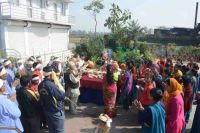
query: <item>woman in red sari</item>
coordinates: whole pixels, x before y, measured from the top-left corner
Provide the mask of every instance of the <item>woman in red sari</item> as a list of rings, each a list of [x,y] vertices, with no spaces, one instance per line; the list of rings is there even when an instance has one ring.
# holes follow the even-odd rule
[[[105,86],[103,92],[104,108],[105,114],[106,114],[111,118],[115,117],[116,115],[116,106],[115,108],[116,101],[117,91],[117,87],[116,83],[118,79],[118,75],[116,73],[115,75],[114,69],[112,65],[107,65],[107,73],[105,77],[104,76]]]
[[[185,119],[186,125],[189,121],[190,115],[192,108],[193,94],[193,90],[192,81],[190,77],[184,76],[183,79],[183,86],[184,98],[183,96],[184,100],[184,107]]]

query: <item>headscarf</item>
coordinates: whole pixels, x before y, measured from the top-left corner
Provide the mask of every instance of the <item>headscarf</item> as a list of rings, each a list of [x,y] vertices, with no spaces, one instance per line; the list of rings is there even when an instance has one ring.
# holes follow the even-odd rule
[[[171,102],[174,97],[182,93],[183,93],[183,89],[181,85],[182,84],[179,84],[177,80],[173,78],[168,79],[170,80],[170,84],[171,92],[169,92],[165,91],[164,94],[163,101],[166,107],[166,112],[168,113],[170,109],[171,105]]]
[[[120,66],[122,70],[126,70],[126,64],[122,63]]]
[[[114,70],[119,70],[119,66],[117,62],[114,62],[112,63]]]
[[[2,68],[2,70],[0,72],[0,76],[2,76],[7,73],[5,69],[6,68]]]
[[[72,62],[76,63],[77,61],[77,60],[74,56],[72,59],[71,57],[71,62]]]
[[[178,70],[175,75],[176,75],[177,78],[181,78],[183,75],[183,73],[179,70]]]

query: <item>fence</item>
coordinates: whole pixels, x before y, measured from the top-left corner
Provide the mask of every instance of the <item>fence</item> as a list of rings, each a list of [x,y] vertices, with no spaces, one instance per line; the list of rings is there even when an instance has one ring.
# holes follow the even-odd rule
[[[41,56],[43,63],[43,64],[47,64],[50,60],[51,56],[59,57],[61,61],[61,62],[65,62],[67,59],[68,58],[72,57],[73,55],[73,54],[72,50],[64,50],[66,51],[62,51],[54,52],[45,54],[35,55],[37,56]]]
[[[72,57],[73,55],[73,54],[72,50],[63,50],[65,51],[61,51],[55,52],[47,53],[36,55],[33,56],[41,56],[43,63],[46,64],[50,61],[51,56],[59,57],[62,62],[66,61],[66,59]],[[17,51],[13,49],[0,49],[0,58],[4,58],[4,59],[9,57],[13,58],[13,62],[14,61],[17,59],[22,59],[23,61],[28,60],[26,59],[30,56],[23,56]]]
[[[16,51],[18,50],[12,49],[0,49],[0,58],[14,57],[15,58],[21,58],[21,56],[20,52]]]

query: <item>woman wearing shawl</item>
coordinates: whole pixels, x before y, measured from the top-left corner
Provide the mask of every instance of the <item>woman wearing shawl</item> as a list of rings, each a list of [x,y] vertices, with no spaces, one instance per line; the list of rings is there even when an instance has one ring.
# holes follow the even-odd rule
[[[114,73],[114,69],[112,65],[108,64],[106,68],[107,68],[107,74],[104,78],[106,85],[104,88],[103,93],[104,106],[105,108],[104,107],[105,114],[106,114],[111,118],[115,117],[116,115],[116,106],[115,108],[116,101],[117,91],[117,87],[116,83],[118,79],[118,75]]]
[[[132,86],[130,98],[130,101],[132,101],[136,99],[136,85],[137,71],[134,61],[135,60],[131,60],[130,62],[130,66],[132,75],[132,81],[133,79],[132,84]]]
[[[121,93],[120,97],[118,102],[120,103],[118,104],[123,104],[123,108],[126,110],[129,110],[130,101],[129,101],[130,99],[132,87],[133,80],[132,78],[132,74],[130,64],[130,62],[125,63],[127,64],[127,69],[124,74],[122,78],[122,80],[125,84],[124,88],[120,89],[122,90]]]
[[[122,92],[125,87],[126,83],[126,81],[128,77],[126,73],[126,68],[127,70],[126,64],[122,63],[120,66],[121,70],[119,77],[119,80],[117,86],[117,101],[118,101],[120,96]]]
[[[143,112],[144,118],[142,121],[142,128],[141,133],[165,133],[165,111],[164,106],[162,102],[160,102],[163,96],[163,93],[161,89],[155,88],[150,91],[151,100],[152,98],[153,100],[153,104],[150,105],[145,108],[143,107],[141,102],[136,100],[134,101],[134,105],[135,105],[137,109]]]
[[[166,108],[166,133],[181,133],[183,128],[184,128],[185,123],[184,120],[184,109],[183,92],[182,87],[175,78],[171,78],[166,81],[167,83],[166,89],[163,100],[165,104]]]

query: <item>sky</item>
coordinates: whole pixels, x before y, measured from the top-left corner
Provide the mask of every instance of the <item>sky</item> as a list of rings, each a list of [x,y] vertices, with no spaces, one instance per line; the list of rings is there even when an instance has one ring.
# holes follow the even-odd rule
[[[98,23],[97,31],[100,32],[108,32],[109,30],[105,27],[104,26],[105,21],[109,16],[109,9],[111,8],[111,4],[114,3],[119,5],[121,9],[129,9],[132,13],[132,15],[133,19],[137,20],[141,26],[149,28],[156,28],[161,26],[170,27],[186,27],[190,28],[194,27],[195,9],[197,0],[104,0],[103,3],[105,7],[100,13],[97,17]],[[70,15],[75,16],[75,24],[72,28],[72,30],[79,30],[94,31],[94,21],[90,15],[87,11],[82,8],[93,0],[74,0],[74,3],[70,4]],[[200,24],[200,12],[199,10],[198,21]],[[200,10],[200,6],[199,4],[199,8]]]

